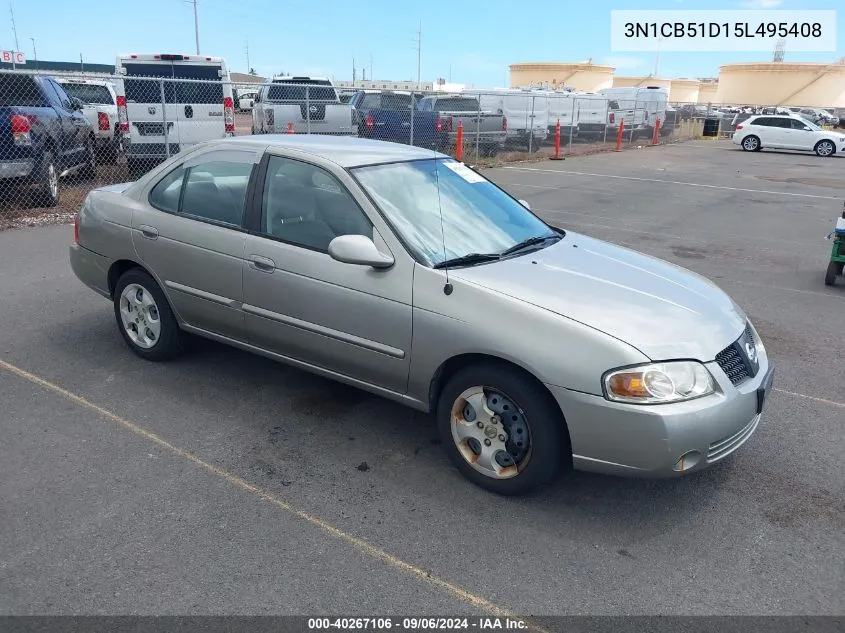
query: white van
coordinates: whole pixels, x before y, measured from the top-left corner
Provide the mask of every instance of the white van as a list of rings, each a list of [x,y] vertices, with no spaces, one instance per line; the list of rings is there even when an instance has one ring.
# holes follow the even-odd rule
[[[505,115],[508,123],[507,136],[507,143],[515,144],[528,149],[530,140],[532,149],[538,149],[548,136],[549,114],[547,97],[545,93],[524,89],[500,89],[485,90],[466,89],[460,94],[475,96],[479,99],[481,110],[494,112]]]
[[[173,54],[132,54],[118,56],[116,63],[116,89],[119,122],[125,139],[127,161],[131,167],[149,167],[184,149],[205,141],[234,135],[235,129],[233,91],[228,69],[224,58]]]
[[[666,113],[668,94],[666,89],[658,86],[647,86],[643,87],[623,87],[604,89],[598,93],[616,101],[619,109],[613,113],[617,126],[620,119],[624,119],[624,127],[627,132],[633,131],[634,137],[647,135],[651,137],[658,117],[662,124],[666,118]]]

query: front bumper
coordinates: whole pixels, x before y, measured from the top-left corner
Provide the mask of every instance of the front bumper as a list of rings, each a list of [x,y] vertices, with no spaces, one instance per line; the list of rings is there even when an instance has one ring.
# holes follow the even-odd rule
[[[4,160],[0,160],[0,179],[5,179],[24,178],[29,176],[32,172],[34,168],[34,162],[31,160],[20,160],[14,161]]]
[[[574,467],[580,470],[616,475],[659,478],[679,476],[704,469],[722,460],[742,446],[756,431],[772,384],[774,369],[763,350],[760,354],[760,369],[756,376],[734,386],[715,361],[706,365],[718,384],[719,392],[708,396],[685,402],[657,405],[633,405],[608,401],[603,397],[547,385],[563,411],[570,434]]]

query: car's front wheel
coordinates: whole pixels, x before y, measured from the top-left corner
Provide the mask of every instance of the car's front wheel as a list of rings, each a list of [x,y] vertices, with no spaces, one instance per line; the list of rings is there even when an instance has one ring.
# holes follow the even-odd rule
[[[182,332],[165,296],[153,278],[140,268],[133,268],[123,274],[117,282],[114,293],[114,312],[121,335],[132,350],[139,356],[147,360],[162,361],[174,358],[182,352],[184,345]]]
[[[832,156],[836,150],[835,146],[832,141],[826,140],[822,140],[817,143],[814,149],[815,153],[819,156],[824,157]]]
[[[490,363],[470,366],[457,371],[446,383],[441,392],[436,412],[438,428],[448,456],[463,475],[477,485],[498,494],[507,495],[525,494],[551,481],[562,466],[571,467],[571,451],[565,424],[559,408],[547,391],[532,378],[509,366]]]
[[[759,151],[760,147],[760,142],[759,138],[753,135],[748,135],[742,142],[742,146],[745,151]]]

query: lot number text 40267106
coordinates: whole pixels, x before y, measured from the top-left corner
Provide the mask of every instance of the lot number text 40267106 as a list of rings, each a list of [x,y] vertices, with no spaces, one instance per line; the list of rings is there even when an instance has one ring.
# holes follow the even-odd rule
[[[756,38],[784,38],[788,37],[819,38],[823,35],[822,24],[817,22],[792,23],[782,22],[773,22],[753,24],[746,22],[725,23],[705,22],[645,22],[626,22],[624,30],[624,37],[629,38]]]

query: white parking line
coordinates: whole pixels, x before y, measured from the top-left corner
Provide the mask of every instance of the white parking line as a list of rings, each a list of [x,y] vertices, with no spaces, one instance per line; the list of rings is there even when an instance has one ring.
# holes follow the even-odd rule
[[[695,187],[773,195],[778,196],[785,196],[832,200],[841,200],[841,196],[827,196],[811,194],[795,193],[734,187],[679,181],[675,181],[651,178],[603,174],[573,171],[506,166],[501,169],[517,171],[535,172],[594,177],[648,182]]]

